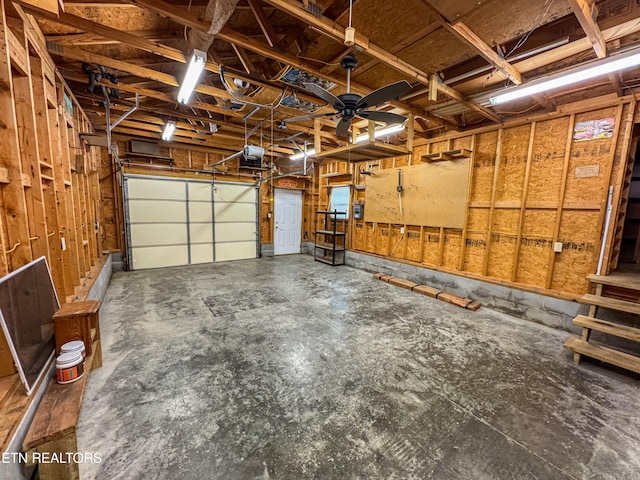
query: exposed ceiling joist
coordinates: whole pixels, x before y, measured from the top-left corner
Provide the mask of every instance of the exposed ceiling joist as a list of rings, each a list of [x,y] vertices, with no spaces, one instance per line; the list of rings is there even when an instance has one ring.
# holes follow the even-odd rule
[[[113,69],[129,73],[136,76],[156,81],[174,87],[179,87],[180,83],[175,76],[152,69],[136,65],[131,63],[113,59],[77,48],[48,43],[47,47],[51,54],[87,63],[101,65]],[[194,91],[221,99],[231,101],[235,99],[225,90],[203,84],[199,84]]]
[[[237,32],[225,26],[216,37],[227,42],[240,46],[260,55],[300,69],[312,74],[329,80],[340,85],[346,85],[346,80],[340,77],[328,75],[310,65],[296,57],[273,50],[267,45]],[[162,0],[128,0],[132,3],[142,8],[150,10],[160,15],[171,19],[180,24],[207,32],[208,26],[207,22],[203,21],[195,15],[183,9],[174,6]],[[424,111],[396,101],[391,104],[408,112],[424,116]],[[374,90],[352,82],[351,87],[354,92],[364,95]],[[433,124],[454,126],[451,123],[437,117],[430,117]],[[500,120],[495,117],[496,122]],[[485,110],[491,114],[486,108]]]
[[[605,58],[607,55],[606,43],[601,31],[596,22],[597,12],[595,4],[595,0],[568,0],[568,1],[587,36],[591,42],[598,58]]]
[[[270,47],[274,48],[277,43],[276,34],[265,12],[261,3],[259,0],[248,0],[249,5],[259,26],[262,31],[265,38]]]
[[[335,40],[342,43],[345,36],[345,28],[324,16],[319,18],[303,9],[293,0],[264,0],[269,4],[316,28]],[[369,41],[369,39],[356,32],[355,43],[367,53],[394,69],[414,80],[425,85],[429,86],[429,74],[423,72],[389,52]],[[459,93],[450,87],[439,84],[446,88],[439,89],[442,93],[471,109],[476,111],[494,122],[500,123],[500,118],[490,110],[474,102],[468,101]]]
[[[503,58],[466,25],[462,22],[458,22],[454,24],[450,23],[437,9],[430,4],[428,0],[419,0],[420,5],[433,16],[438,24],[454,35],[458,39],[466,44],[492,65],[494,66],[499,73],[516,84],[522,84],[522,79],[520,72],[512,65]]]

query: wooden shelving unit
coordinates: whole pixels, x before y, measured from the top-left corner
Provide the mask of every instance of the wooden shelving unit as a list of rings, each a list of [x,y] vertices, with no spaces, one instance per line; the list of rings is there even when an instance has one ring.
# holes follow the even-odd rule
[[[466,158],[470,158],[471,154],[472,154],[471,150],[462,148],[464,149],[459,149],[440,152],[422,155],[421,161],[426,162],[430,162],[450,160]]]
[[[346,216],[346,212],[335,211],[317,211],[316,215],[320,217],[323,228],[315,231],[315,237],[314,260],[333,266],[345,264],[346,218],[337,218],[340,216]]]

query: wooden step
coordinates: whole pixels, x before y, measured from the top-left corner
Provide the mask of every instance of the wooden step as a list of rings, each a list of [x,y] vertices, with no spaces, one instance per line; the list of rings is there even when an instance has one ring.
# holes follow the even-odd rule
[[[572,337],[567,340],[564,345],[567,349],[574,351],[576,353],[590,357],[640,374],[640,357],[638,357],[609,348],[588,343],[577,338]]]
[[[635,314],[640,314],[640,304],[628,302],[612,298],[602,297],[597,295],[587,294],[582,297],[580,301],[582,304],[594,305],[613,310]]]
[[[573,321],[574,324],[587,328],[638,342],[640,342],[640,329],[603,320],[582,315],[578,315]]]
[[[612,274],[607,276],[603,276],[592,274],[587,276],[588,280],[593,283],[614,286],[634,290],[640,290],[640,275],[632,273],[615,272]]]

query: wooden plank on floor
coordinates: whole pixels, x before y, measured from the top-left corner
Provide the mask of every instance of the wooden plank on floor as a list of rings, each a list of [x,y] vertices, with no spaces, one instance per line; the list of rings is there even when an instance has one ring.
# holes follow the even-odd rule
[[[392,284],[399,287],[411,290],[416,286],[418,285],[417,283],[407,280],[393,277],[389,279],[388,283]]]
[[[571,337],[564,344],[565,348],[580,354],[638,373],[640,373],[640,357],[638,357],[605,347],[592,344],[577,338]]]

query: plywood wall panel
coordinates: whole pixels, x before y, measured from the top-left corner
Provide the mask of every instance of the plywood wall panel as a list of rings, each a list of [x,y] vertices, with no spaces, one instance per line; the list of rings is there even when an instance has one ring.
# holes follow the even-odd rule
[[[500,163],[500,168],[497,181],[495,199],[497,201],[520,200],[522,195],[524,178],[529,146],[529,140],[531,129],[531,125],[525,125],[517,127],[504,129],[503,133]]]
[[[496,151],[498,131],[479,134],[476,141],[476,149],[474,154],[472,180],[471,197],[472,202],[483,201],[490,202],[491,196],[496,156]]]
[[[448,229],[444,229],[444,241],[443,250],[442,267],[450,269],[458,269],[460,261],[460,256],[462,241],[462,233],[460,230]]]
[[[465,242],[464,271],[475,274],[482,274],[484,266],[484,261],[486,250],[486,235],[479,233],[468,233]]]
[[[421,228],[414,226],[408,226],[405,231],[407,236],[406,247],[406,259],[416,262],[421,262]]]
[[[438,228],[425,227],[423,233],[423,241],[424,245],[423,250],[423,262],[430,265],[438,265],[440,253],[439,247],[440,241],[440,229]]]
[[[599,230],[600,216],[598,211],[564,211],[561,218],[559,239],[563,244],[563,251],[554,257],[554,271],[551,288],[576,294],[585,292],[588,284],[586,277],[593,270],[598,252],[598,242],[597,235]]]
[[[569,123],[569,117],[563,117],[555,119],[537,122],[532,151],[532,159],[527,201],[529,204],[539,202],[557,203],[559,201],[560,185],[563,169]]]

